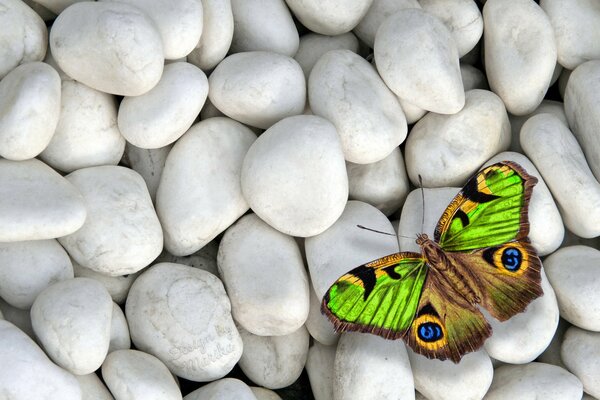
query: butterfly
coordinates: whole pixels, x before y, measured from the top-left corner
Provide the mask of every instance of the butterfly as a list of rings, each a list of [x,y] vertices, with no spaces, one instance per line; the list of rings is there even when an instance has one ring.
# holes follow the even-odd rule
[[[449,359],[456,363],[467,353],[478,350],[492,333],[492,328],[479,309],[483,307],[497,320],[504,321],[525,310],[529,303],[543,294],[541,286],[541,262],[527,236],[529,232],[528,206],[536,178],[527,174],[521,166],[513,162],[504,161],[484,168],[470,179],[445,210],[435,228],[433,240],[425,234],[418,234],[416,241],[422,252],[402,252],[389,255],[357,267],[342,276],[328,289],[322,301],[321,310],[332,322],[336,331],[358,331],[372,333],[387,339],[402,339],[417,353],[427,357],[443,360]]]

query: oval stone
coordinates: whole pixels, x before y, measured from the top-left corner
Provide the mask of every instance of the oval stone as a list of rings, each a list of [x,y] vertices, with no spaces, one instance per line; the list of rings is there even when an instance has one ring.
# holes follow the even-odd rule
[[[562,358],[567,368],[582,382],[584,391],[588,394],[595,397],[600,397],[600,362],[600,332],[591,332],[575,327],[570,327],[565,334],[561,349]]]
[[[567,126],[569,126],[563,103],[556,101],[544,99],[540,105],[531,113],[523,116],[517,116],[510,114],[509,115],[512,136],[510,150],[515,152],[524,153],[520,143],[520,131],[525,122],[530,118],[535,115],[546,113],[554,114],[557,117]]]
[[[108,353],[120,350],[130,349],[131,345],[131,341],[127,321],[123,311],[116,303],[113,303],[111,322],[111,326],[110,339]]]
[[[365,15],[356,26],[353,31],[361,40],[371,48],[373,48],[376,35],[378,29],[385,19],[396,12],[408,8],[421,8],[421,6],[417,0],[373,0],[372,4]]]
[[[218,400],[222,399],[251,400],[260,400],[253,393],[250,387],[245,383],[238,379],[232,378],[224,378],[207,384],[185,396],[183,400]]]
[[[333,380],[336,352],[337,346],[327,346],[318,342],[314,342],[309,349],[306,364],[306,369],[313,394],[316,400],[324,400],[333,399]]]
[[[329,36],[312,33],[305,34],[301,37],[298,50],[293,57],[300,65],[307,81],[313,67],[324,54],[332,50],[337,50],[346,49],[358,54],[359,43],[357,38],[350,32],[336,36]]]
[[[357,0],[350,2],[342,0],[332,0],[325,2],[317,0],[285,0],[288,6],[303,25],[312,31],[318,33],[325,35],[337,35],[345,33],[353,29],[364,16],[373,2],[373,0]]]
[[[324,345],[331,346],[336,344],[339,338],[339,334],[335,332],[333,323],[321,312],[321,298],[318,298],[314,290],[311,285],[310,292],[310,304],[309,313],[305,325],[311,336],[316,341]]]

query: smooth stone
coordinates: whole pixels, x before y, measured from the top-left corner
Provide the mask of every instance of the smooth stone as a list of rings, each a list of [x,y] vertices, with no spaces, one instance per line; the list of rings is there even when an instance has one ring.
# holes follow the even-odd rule
[[[290,11],[283,0],[231,0],[231,5],[235,27],[230,50],[231,53],[254,51],[268,51],[281,54],[286,56],[293,57],[299,47],[299,36]]]
[[[230,55],[221,62],[209,76],[209,97],[212,104],[225,114],[240,122],[260,128],[265,129],[284,118],[302,113],[306,102],[306,85],[304,75],[300,66],[295,60],[288,56],[266,51],[252,51]]]
[[[505,365],[498,368],[494,371],[494,378],[490,389],[484,398],[486,400],[531,399],[564,400],[580,400],[583,394],[581,382],[575,376],[564,369],[556,366],[537,362],[533,362],[525,365]]]
[[[325,345],[318,342],[314,342],[309,349],[306,364],[306,369],[311,387],[315,400],[333,400],[333,381],[336,352],[337,346],[333,345]]]
[[[9,242],[50,239],[70,234],[80,229],[86,218],[86,207],[83,197],[77,188],[44,163],[35,159],[23,161],[13,161],[0,159],[0,242]]]
[[[489,90],[489,86],[487,82],[487,78],[483,72],[469,64],[466,64],[461,62],[460,65],[461,76],[465,93],[475,88],[476,89]]]
[[[93,279],[101,283],[106,288],[114,302],[118,304],[123,304],[125,301],[130,288],[139,273],[116,276],[107,275],[79,265],[77,262],[73,262],[73,268],[75,277],[83,277]]]
[[[7,303],[0,297],[0,311],[3,315],[3,319],[13,324],[32,339],[39,344],[39,340],[34,333],[31,321],[30,311],[16,308]]]
[[[595,0],[575,0],[566,2],[562,0],[540,0],[540,6],[547,15],[554,30],[557,46],[557,52],[558,62],[566,68],[573,70],[579,65],[589,60],[600,58],[600,31],[598,27],[600,23],[600,6]]]
[[[290,334],[298,330],[307,320],[309,309],[309,279],[304,266],[300,250],[295,240],[271,227],[254,214],[248,214],[240,219],[226,231],[219,245],[218,262],[219,274],[229,295],[233,319],[246,330],[255,335],[264,336],[277,336]]]
[[[4,78],[11,70],[21,64],[36,61],[41,61],[44,57],[46,53],[48,37],[48,32],[45,24],[40,16],[22,1],[18,0],[1,0],[0,5],[3,11],[0,17],[0,64],[0,79]]]
[[[591,238],[600,235],[600,185],[593,175],[577,140],[571,132],[558,118],[551,114],[541,114],[528,119],[521,129],[521,145],[527,155],[539,170],[550,190],[561,212],[564,224],[570,231],[583,238]]]
[[[67,253],[55,239],[47,240],[25,241],[9,243],[0,243],[0,296],[7,302],[15,307],[26,310],[30,308],[38,294],[48,287],[57,282],[69,279],[74,277],[73,267]]]
[[[245,375],[256,384],[271,389],[279,389],[290,385],[298,379],[306,362],[309,345],[309,335],[306,328],[302,327],[295,332],[280,336],[260,336],[254,335],[243,329],[239,329],[243,342],[243,353],[239,361],[239,365]]]
[[[563,318],[559,318],[558,326],[552,340],[548,346],[544,351],[537,359],[536,361],[554,365],[558,366],[562,368],[566,368],[562,360],[561,353],[561,348],[565,332],[572,325]],[[560,303],[559,308],[560,310]]]
[[[217,261],[217,257],[219,245],[218,240],[213,240],[196,252],[187,256],[175,256],[165,251],[155,260],[155,263],[163,262],[167,262],[186,265],[195,268],[201,269],[211,273],[218,277],[219,275]]]
[[[375,335],[354,332],[342,334],[337,348],[334,365],[333,389],[334,399],[346,400],[374,398],[383,400],[414,399],[414,389],[413,376],[405,346],[402,341],[387,340]]]
[[[310,302],[309,313],[305,325],[310,335],[315,341],[327,346],[331,346],[337,344],[340,334],[334,331],[334,327],[330,320],[321,312],[321,298],[318,298],[314,290],[311,285],[310,292]]]
[[[143,95],[124,98],[120,104],[118,115],[118,124],[119,130],[126,140],[133,145],[147,149],[156,149],[164,147],[179,139],[192,125],[199,114],[208,95],[208,80],[203,71],[191,64],[184,62],[176,62],[165,66],[162,77],[155,87]]]
[[[600,123],[600,60],[594,60],[582,64],[572,72],[568,80],[564,97],[564,106],[570,128],[580,144],[585,155],[590,168],[598,180],[600,180],[600,138],[598,138],[598,127]]]
[[[225,400],[229,399],[244,400],[257,400],[257,399],[250,387],[239,379],[231,378],[223,378],[208,384],[190,393],[184,397],[184,400]]]
[[[60,399],[65,400],[77,400],[82,399],[82,393],[78,383],[74,376],[51,362],[34,341],[10,322],[0,320],[0,363],[4,367],[0,379],[0,386],[2,390],[2,398],[9,400],[33,399],[46,400]]]
[[[332,50],[321,57],[313,67],[308,83],[308,95],[312,113],[326,118],[334,124],[340,137],[344,154],[346,160],[354,163],[365,164],[376,162],[385,158],[405,140],[407,132],[406,119],[397,97],[388,89],[375,70],[364,58],[349,50]]]
[[[110,339],[108,353],[118,350],[130,349],[131,345],[131,341],[129,333],[129,330],[126,318],[122,310],[117,303],[113,303],[113,308],[111,322],[111,326]]]
[[[425,187],[459,186],[465,183],[480,167],[489,158],[502,151],[507,150],[510,144],[511,135],[509,119],[501,99],[492,92],[478,89],[474,89],[466,93],[466,100],[464,108],[454,115],[448,115],[429,113],[414,125],[406,142],[405,157],[408,175],[414,185],[419,187],[419,174]]]
[[[389,88],[399,97],[418,107],[438,113],[453,114],[461,110],[465,102],[459,64],[458,50],[451,33],[440,19],[420,9],[404,9],[386,18],[377,32],[374,45],[374,55],[378,71]]]
[[[96,373],[91,373],[86,375],[75,375],[81,389],[81,393],[82,395],[81,400],[114,400],[114,398],[108,389],[100,379]]]
[[[384,235],[359,228],[358,225],[384,232],[394,233],[393,227],[385,215],[371,205],[358,201],[348,201],[346,206],[340,218],[328,229],[323,233],[305,239],[305,251],[312,284],[318,299],[322,299],[329,288],[338,278],[357,266],[384,256],[398,252],[398,245],[397,240],[394,236]]]
[[[184,57],[194,49],[199,41],[203,32],[203,5],[201,1],[195,0],[120,0],[120,2],[136,7],[144,12],[152,21],[159,32],[164,54],[164,58],[168,60],[174,60]],[[139,44],[136,40],[135,44]]]
[[[149,91],[157,84],[162,74],[164,61],[162,44],[160,32],[150,17],[139,8],[119,2],[95,2],[87,1],[74,4],[63,11],[54,22],[50,35],[50,48],[55,59],[62,70],[72,78],[102,92],[126,96],[137,96]]]
[[[471,0],[419,0],[422,9],[432,14],[442,20],[452,34],[457,46],[459,53],[459,57],[464,56],[476,46],[483,34],[483,18],[475,1]]]
[[[30,159],[41,153],[51,140],[58,122],[60,111],[61,81],[57,72],[50,65],[40,62],[30,62],[17,67],[7,74],[0,82],[0,156],[13,160],[23,160]]]
[[[578,245],[561,248],[545,260],[545,266],[550,282],[555,289],[561,316],[571,323],[583,329],[600,332],[600,299],[595,300],[600,293],[600,251],[591,247]]]
[[[286,0],[287,5],[302,24],[313,32],[325,35],[337,35],[345,33],[353,29],[366,14],[373,1],[374,0],[357,0],[350,3],[343,0],[337,0],[325,2],[317,0]]]
[[[83,227],[76,232],[60,238],[59,241],[74,260],[82,266],[111,276],[124,275],[134,273],[149,265],[162,252],[163,242],[163,233],[145,183],[142,177],[131,169],[115,166],[98,166],[78,170],[66,176],[68,180],[80,190],[84,197],[89,212]]]
[[[387,17],[402,9],[411,8],[421,8],[421,6],[417,0],[373,0],[372,4],[365,15],[356,26],[353,31],[356,35],[360,39],[371,48],[373,48],[377,31],[380,26]]]
[[[600,332],[591,332],[575,327],[570,327],[565,334],[561,350],[562,357],[565,364],[569,371],[575,375],[580,380],[583,385],[583,390],[588,394],[595,397],[600,397]]]
[[[516,0],[509,3],[502,0],[489,0],[482,11],[486,30],[484,37],[485,55],[485,65],[488,81],[492,90],[502,98],[509,112],[516,115],[530,114],[541,102],[551,82],[556,62],[557,52],[553,29],[547,16],[541,8],[533,0]]]
[[[118,350],[109,354],[102,366],[102,376],[108,387],[118,400],[133,400],[137,399],[158,400],[172,400],[182,399],[181,393],[175,380],[166,366],[157,358],[141,351],[133,350]]]
[[[61,94],[61,108],[59,121],[49,144],[39,156],[43,161],[54,168],[68,173],[82,168],[101,165],[114,165],[118,164],[123,154],[126,142],[117,127],[117,107],[115,97],[109,94],[98,91],[76,81],[70,80],[63,80]]]
[[[250,387],[251,390],[253,394],[256,398],[256,400],[282,400],[282,398],[275,392],[269,389],[264,388],[260,387]]]
[[[388,156],[381,160],[370,164],[357,164],[349,162],[346,163],[349,185],[349,198],[353,200],[358,200],[373,205],[383,213],[388,216],[392,214],[400,208],[404,202],[409,190],[409,182],[403,157],[400,150],[397,146]]]
[[[568,127],[568,122],[563,103],[556,101],[544,99],[540,105],[531,113],[523,116],[516,116],[509,113],[509,117],[511,128],[511,132],[512,136],[510,150],[521,153],[524,152],[520,144],[520,132],[522,127],[527,120],[533,116],[540,114],[547,113],[553,114],[557,117]]]
[[[530,230],[528,236],[537,252],[539,256],[545,256],[555,251],[561,244],[564,238],[565,230],[559,210],[542,176],[530,160],[525,156],[519,153],[513,152],[502,152],[493,157],[483,165],[486,166],[505,160],[515,162],[525,169],[529,175],[536,177],[538,181],[533,190],[530,200],[528,211],[528,218],[530,222]]]
[[[411,367],[413,372],[415,389],[421,393],[429,400],[449,400],[482,399],[492,382],[494,370],[490,358],[485,351],[479,351],[465,355],[457,365],[450,360],[444,361],[429,359],[412,351],[411,349],[407,349]]]
[[[156,200],[156,194],[168,154],[173,146],[169,145],[155,149],[143,149],[127,143],[125,150],[125,155],[130,168],[140,174],[146,183],[151,198],[154,204]]]
[[[126,314],[132,341],[136,348],[159,357],[175,375],[194,381],[211,381],[222,377],[230,372],[242,354],[242,340],[235,326],[230,313],[231,306],[221,281],[213,275],[203,270],[182,265],[169,263],[159,263],[144,271],[136,280],[130,290],[126,305]]]
[[[334,36],[329,36],[312,33],[308,33],[300,37],[299,46],[297,51],[293,57],[301,67],[307,81],[311,72],[313,67],[324,54],[332,50],[339,50],[346,49],[358,54],[359,48],[359,40],[350,32]]]
[[[203,31],[199,41],[196,45],[196,47],[187,57],[187,61],[197,66],[205,71],[211,70],[226,56],[232,41],[234,30],[234,23],[232,9],[230,0],[201,0],[203,8]]]
[[[39,294],[31,308],[31,319],[34,332],[52,360],[60,366],[77,375],[88,374],[99,368],[105,359],[109,347],[112,311],[112,300],[107,290],[97,281],[86,278],[75,278],[56,283]]]
[[[415,123],[423,117],[428,111],[412,104],[405,100],[398,98],[405,115],[408,124],[411,125]]]
[[[256,138],[255,134],[241,124],[228,118],[219,117],[205,120],[193,126],[172,148],[167,158],[162,174],[156,197],[156,208],[163,227],[165,238],[165,247],[171,254],[179,256],[191,254],[199,250],[227,228],[248,210],[248,204],[242,193],[240,178],[244,157]]]

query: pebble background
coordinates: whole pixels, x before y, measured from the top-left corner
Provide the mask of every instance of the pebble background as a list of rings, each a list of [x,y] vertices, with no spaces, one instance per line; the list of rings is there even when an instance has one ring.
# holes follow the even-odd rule
[[[0,0],[0,400],[133,400],[140,399],[236,400],[355,400],[600,399],[600,2],[596,0],[201,0]],[[465,355],[460,364],[427,359],[406,348],[403,342],[360,333],[337,334],[319,310],[322,295],[339,276],[360,264],[394,252],[420,250],[412,238],[417,231],[431,235],[439,216],[466,180],[481,167],[503,160],[514,160],[539,179],[530,202],[531,241],[543,258],[542,296],[531,303],[525,312],[501,323],[486,314],[495,332],[480,351]],[[398,235],[384,235],[360,229],[359,225]]]

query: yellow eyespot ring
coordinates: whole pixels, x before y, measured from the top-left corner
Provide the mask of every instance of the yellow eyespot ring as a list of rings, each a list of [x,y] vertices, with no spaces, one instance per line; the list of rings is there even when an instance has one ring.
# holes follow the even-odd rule
[[[529,262],[528,253],[524,246],[516,241],[511,243],[508,243],[500,247],[494,252],[493,257],[494,264],[498,269],[501,272],[508,275],[519,276],[523,274],[529,267]]]
[[[412,324],[412,333],[415,338],[418,345],[431,351],[435,351],[445,347],[448,344],[447,339],[447,332],[445,327],[439,317],[431,314],[424,314],[415,318]]]

